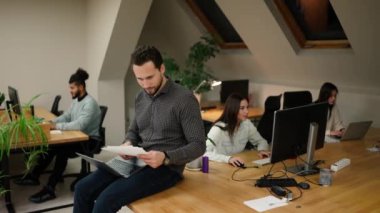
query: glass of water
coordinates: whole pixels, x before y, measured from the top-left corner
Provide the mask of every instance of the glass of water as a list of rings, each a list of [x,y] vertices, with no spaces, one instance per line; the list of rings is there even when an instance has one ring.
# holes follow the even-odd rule
[[[320,174],[319,183],[324,186],[330,186],[332,183],[332,171],[329,169],[323,168],[325,169],[320,169]]]

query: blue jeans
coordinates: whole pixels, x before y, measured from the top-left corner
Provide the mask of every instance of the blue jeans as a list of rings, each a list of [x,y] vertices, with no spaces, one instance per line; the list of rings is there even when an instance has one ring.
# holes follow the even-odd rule
[[[176,172],[165,166],[161,166],[155,169],[148,166],[147,165],[134,173],[128,178],[117,177],[105,171],[98,170],[79,181],[76,185],[74,199],[74,213],[86,213],[90,212],[99,213],[116,212],[125,205],[127,205],[137,200],[162,191],[173,186],[181,180],[182,176]]]

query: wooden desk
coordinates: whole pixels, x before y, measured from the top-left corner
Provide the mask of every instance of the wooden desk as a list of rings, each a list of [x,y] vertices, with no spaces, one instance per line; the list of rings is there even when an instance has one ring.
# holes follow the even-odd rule
[[[209,122],[213,123],[221,116],[223,111],[223,107],[220,106],[214,109],[209,109],[201,112],[202,119]],[[264,113],[264,109],[257,107],[249,107],[248,112],[248,118],[251,119],[256,119],[261,117]]]
[[[291,202],[287,206],[274,209],[269,212],[361,212],[380,211],[380,198],[379,194],[380,182],[380,168],[378,164],[380,160],[380,153],[371,153],[365,149],[379,143],[380,137],[380,129],[371,129],[366,138],[360,141],[349,141],[333,144],[326,144],[324,148],[316,151],[316,159],[322,159],[327,162],[321,167],[326,167],[340,159],[346,157],[351,159],[351,165],[333,174],[333,184],[327,188],[311,184],[311,189],[303,191],[303,196],[298,200]],[[259,198],[270,195],[266,188],[260,188],[254,187],[255,181],[236,182],[231,180],[231,176],[235,168],[226,164],[210,162],[210,173],[192,172],[188,171],[184,172],[185,179],[174,187],[168,190],[132,203],[129,207],[135,212],[152,212],[156,213],[161,212],[256,212],[243,204],[244,201]],[[246,178],[257,179],[267,173],[270,166],[268,165],[261,168],[249,168],[237,172],[235,178],[246,179]],[[238,154],[248,162],[258,158],[256,152],[252,151]],[[318,182],[319,174],[306,177],[314,182]],[[272,171],[278,171],[284,167],[280,163],[275,165]],[[287,160],[285,165],[293,165],[295,160]],[[299,191],[290,187],[296,197]],[[303,177],[295,177],[299,181],[304,181]]]
[[[86,141],[90,138],[86,134],[80,131],[62,131],[62,134],[52,134],[48,142],[49,145],[55,145],[71,143],[77,143],[82,141]],[[5,175],[3,179],[4,184],[4,188],[9,191],[4,195],[5,199],[5,202],[7,206],[8,212],[13,212],[14,210],[11,198],[10,180],[9,175],[9,164],[8,157],[4,156],[1,162],[2,170],[3,171],[2,175]],[[35,109],[35,116],[43,118],[47,121],[54,119],[56,115],[54,115],[44,108],[39,107]],[[37,143],[18,143],[17,146],[13,146],[12,149],[15,150],[22,148],[30,147],[39,145]]]
[[[51,138],[48,140],[49,145],[54,145],[73,142],[87,141],[90,138],[86,134],[80,131],[62,131],[62,134],[51,134]],[[43,118],[47,121],[53,120],[56,116],[49,111],[43,108],[39,107],[35,109],[35,113],[38,118],[39,117]]]
[[[50,139],[48,141],[49,145],[55,145],[68,143],[72,142],[76,142],[85,141],[89,139],[88,135],[80,131],[62,131],[62,134],[52,134],[50,135]],[[44,118],[46,122],[47,121],[53,120],[56,116],[49,111],[41,107],[37,107],[35,110],[35,116],[37,117]],[[17,146],[13,146],[13,149],[23,148],[38,145],[38,143],[18,143]],[[5,122],[8,122],[8,117],[5,117],[2,119],[6,119]],[[1,115],[5,112],[0,112],[0,117],[2,116]]]

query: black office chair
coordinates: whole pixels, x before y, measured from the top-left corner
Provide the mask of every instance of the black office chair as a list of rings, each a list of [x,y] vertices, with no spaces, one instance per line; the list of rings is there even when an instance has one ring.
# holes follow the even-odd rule
[[[206,136],[206,138],[208,134],[213,125],[213,123],[209,121],[203,120],[204,127]]]
[[[100,106],[101,116],[101,118],[99,126],[99,136],[97,137],[93,137],[91,136],[88,141],[81,143],[83,149],[81,153],[90,157],[92,157],[96,154],[100,153],[102,147],[105,146],[106,141],[105,138],[105,127],[103,127],[103,124],[108,108],[107,106]],[[77,179],[72,183],[70,188],[73,191],[75,184],[81,179],[87,175],[91,172],[91,168],[89,163],[83,159],[81,159],[81,170],[79,174],[65,174],[64,177],[77,177]],[[74,153],[71,154],[70,158],[74,158],[79,157]]]
[[[268,143],[271,143],[272,139],[273,126],[274,118],[274,112],[280,109],[281,105],[281,98],[282,94],[277,96],[270,96],[266,99],[265,104],[265,108],[264,113],[259,122],[257,129],[260,134],[263,138],[267,140]]]
[[[104,129],[103,124],[107,111],[108,111],[108,107],[104,106],[100,106],[101,116],[101,118],[99,128],[99,136],[97,137],[90,137],[89,141],[81,144],[85,145],[83,147],[83,154],[87,155],[88,156],[93,158],[94,154],[99,154],[100,152],[102,147],[105,146],[105,127]],[[90,164],[86,161],[82,159],[82,172],[87,174],[91,172],[90,169]],[[84,169],[83,167],[84,163],[85,165]]]
[[[293,92],[285,92],[284,94],[283,109],[291,108],[300,106],[307,105],[312,103],[312,94],[308,91],[297,91]]]
[[[51,110],[51,113],[57,116],[59,116],[64,112],[60,111],[59,110],[59,103],[61,99],[61,95],[57,95],[54,100]]]

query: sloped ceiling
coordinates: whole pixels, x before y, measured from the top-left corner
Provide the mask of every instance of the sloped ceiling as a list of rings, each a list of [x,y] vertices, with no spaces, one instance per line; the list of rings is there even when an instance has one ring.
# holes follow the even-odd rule
[[[219,5],[247,45],[252,59],[241,66],[246,67],[251,67],[251,69],[244,69],[245,75],[249,76],[254,82],[283,84],[297,86],[308,86],[313,85],[317,87],[324,81],[332,81],[343,87],[358,91],[370,92],[380,94],[380,76],[379,72],[380,64],[379,52],[380,44],[374,40],[380,36],[378,20],[380,20],[379,6],[379,1],[373,0],[356,1],[352,0],[330,0],[352,45],[352,49],[306,50],[295,51],[276,20],[270,8],[271,1],[249,0],[232,1],[228,0],[215,0]]]

